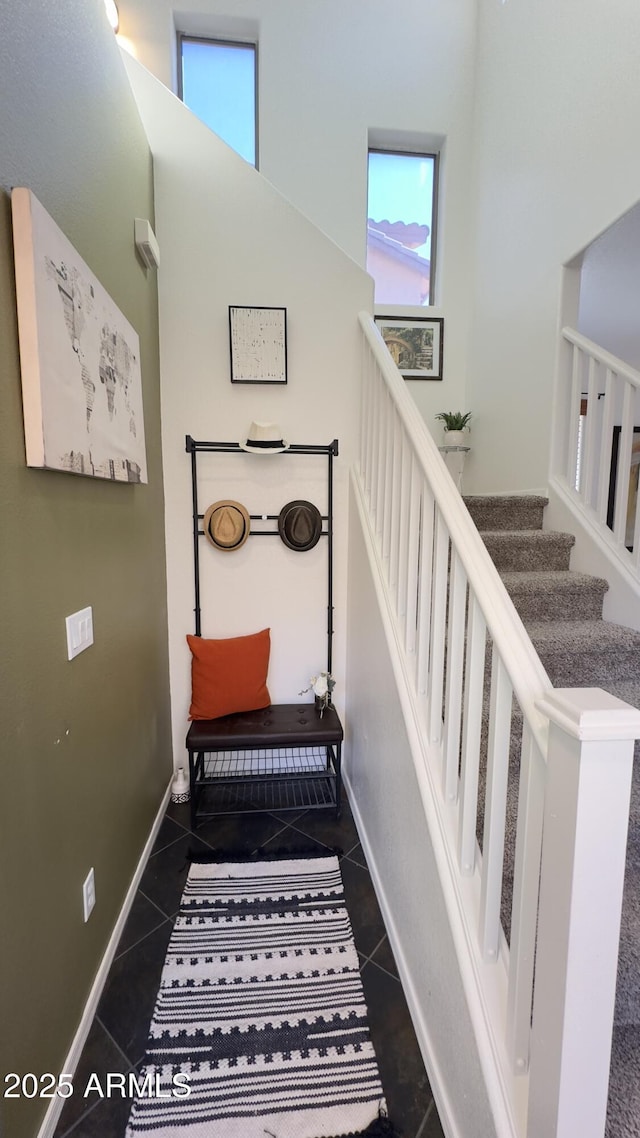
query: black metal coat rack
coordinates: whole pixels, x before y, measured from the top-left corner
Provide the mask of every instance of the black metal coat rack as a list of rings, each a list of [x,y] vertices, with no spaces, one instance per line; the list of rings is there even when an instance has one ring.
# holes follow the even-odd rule
[[[327,514],[322,515],[323,528],[320,536],[327,538],[327,672],[332,671],[333,612],[333,460],[338,454],[338,440],[334,439],[329,445],[292,444],[280,455],[327,455]],[[187,434],[186,439],[186,450],[191,456],[193,525],[195,616],[195,634],[201,637],[200,570],[200,558],[199,539],[205,535],[201,524],[205,515],[198,510],[197,457],[199,453],[229,453],[243,455],[248,454],[238,443],[209,441],[197,441]],[[279,536],[278,528],[268,530],[250,530],[249,537],[264,537]],[[250,513],[251,521],[277,521],[279,515],[256,513]]]

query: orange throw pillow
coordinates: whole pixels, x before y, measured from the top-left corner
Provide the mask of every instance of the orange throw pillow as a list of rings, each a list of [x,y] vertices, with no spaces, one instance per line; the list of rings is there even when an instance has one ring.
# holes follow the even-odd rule
[[[205,639],[189,634],[186,638],[192,653],[192,697],[189,718],[193,720],[215,719],[233,713],[264,708],[271,702],[266,683],[270,656],[270,630],[267,628],[255,634],[227,639]]]

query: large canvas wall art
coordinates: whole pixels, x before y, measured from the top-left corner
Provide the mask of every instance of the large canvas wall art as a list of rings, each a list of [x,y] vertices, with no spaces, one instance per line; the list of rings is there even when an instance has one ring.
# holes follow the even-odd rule
[[[12,204],[23,403],[27,465],[124,482],[147,482],[139,342],[136,332],[66,237],[29,189],[21,187],[12,190]]]

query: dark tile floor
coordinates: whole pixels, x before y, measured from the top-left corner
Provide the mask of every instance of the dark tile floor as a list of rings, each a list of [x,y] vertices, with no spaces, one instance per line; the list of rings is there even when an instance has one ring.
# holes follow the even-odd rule
[[[443,1134],[376,897],[350,809],[345,801],[340,821],[323,812],[269,814],[215,818],[200,824],[195,835],[190,829],[188,806],[170,804],[133,904],[74,1079],[75,1088],[106,1087],[106,1073],[125,1074],[141,1064],[165,954],[188,870],[187,850],[213,848],[231,853],[278,848],[339,847],[347,903],[358,953],[373,1039],[390,1116],[404,1138],[442,1138]],[[96,1088],[87,1095],[76,1094],[66,1102],[53,1138],[123,1138],[131,1103],[116,1090],[102,1099]]]

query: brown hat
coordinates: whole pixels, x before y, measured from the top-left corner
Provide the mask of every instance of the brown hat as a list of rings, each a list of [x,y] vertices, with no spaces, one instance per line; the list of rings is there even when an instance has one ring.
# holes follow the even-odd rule
[[[204,516],[203,523],[204,534],[215,548],[225,551],[237,550],[244,544],[250,534],[250,515],[244,506],[238,502],[231,500],[222,500],[214,503],[208,508]]]
[[[318,509],[313,503],[303,500],[295,500],[286,504],[282,509],[278,518],[278,530],[281,538],[288,547],[295,551],[308,551],[316,545],[322,533],[322,518]]]

